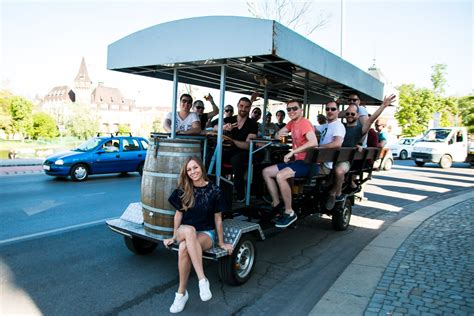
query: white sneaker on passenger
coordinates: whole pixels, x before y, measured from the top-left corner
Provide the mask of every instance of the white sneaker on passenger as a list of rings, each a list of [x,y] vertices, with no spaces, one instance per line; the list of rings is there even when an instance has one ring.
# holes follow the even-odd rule
[[[199,279],[199,283],[200,297],[202,301],[207,301],[211,299],[212,298],[212,294],[210,290],[210,284],[207,278],[204,278],[200,280]]]
[[[170,312],[173,313],[178,313],[182,311],[183,311],[189,296],[187,291],[185,291],[185,294],[177,293],[175,293],[175,298],[173,303],[170,308]]]

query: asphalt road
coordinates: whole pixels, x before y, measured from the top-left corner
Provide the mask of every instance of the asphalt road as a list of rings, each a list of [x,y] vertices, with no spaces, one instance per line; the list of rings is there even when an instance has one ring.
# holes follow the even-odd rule
[[[150,256],[136,256],[127,250],[121,237],[106,228],[103,219],[119,216],[128,203],[139,200],[140,177],[132,175],[118,179],[116,175],[93,177],[83,183],[60,181],[42,175],[28,176],[0,177],[0,220],[2,227],[0,234],[0,264],[2,293],[0,306],[3,310],[48,315],[133,315],[137,314],[154,315],[167,314],[178,284],[177,254],[160,247]],[[214,297],[210,302],[200,302],[196,277],[191,277],[188,290],[191,297],[183,314],[256,315],[270,314],[285,315],[306,315],[360,250],[392,222],[419,208],[471,189],[474,185],[474,169],[461,164],[445,171],[431,164],[423,168],[414,167],[411,162],[399,162],[393,171],[377,172],[366,190],[367,201],[358,204],[354,209],[350,228],[342,233],[333,231],[330,219],[314,217],[302,221],[296,229],[288,229],[257,244],[258,256],[255,272],[249,282],[239,287],[233,287],[222,284],[217,276],[217,264],[207,261],[205,270],[210,282]]]

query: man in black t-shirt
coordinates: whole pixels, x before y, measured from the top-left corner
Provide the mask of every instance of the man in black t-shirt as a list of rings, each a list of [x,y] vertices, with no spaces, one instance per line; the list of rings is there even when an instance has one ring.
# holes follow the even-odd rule
[[[243,97],[239,101],[237,105],[238,114],[234,116],[225,118],[223,128],[225,135],[232,138],[232,145],[223,149],[223,161],[231,164],[234,175],[234,186],[237,192],[237,202],[243,202],[245,198],[245,188],[244,177],[248,162],[250,139],[257,138],[258,127],[257,122],[249,117],[249,114],[252,102],[247,97]],[[217,126],[213,129],[217,130]]]

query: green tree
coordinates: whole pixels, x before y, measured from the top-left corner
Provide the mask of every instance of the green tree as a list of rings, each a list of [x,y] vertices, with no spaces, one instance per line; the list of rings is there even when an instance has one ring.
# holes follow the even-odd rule
[[[11,93],[5,90],[0,90],[0,128],[2,131],[3,129],[6,134],[12,134],[13,128],[12,130],[12,125],[13,121],[11,115],[10,109]]]
[[[400,93],[399,100],[399,107],[395,115],[398,122],[402,128],[402,134],[409,136],[415,136],[425,131],[432,116],[435,111],[434,106],[436,97],[432,90],[424,88],[418,89],[412,84],[407,84],[397,87]]]
[[[33,104],[28,100],[22,97],[18,96],[14,96],[10,98],[10,108],[9,108],[12,120],[12,129],[13,133],[19,133],[23,138],[31,129],[33,121],[32,118],[32,114]]]
[[[459,111],[462,121],[462,125],[466,126],[468,129],[469,133],[474,133],[474,94],[470,94],[472,95],[465,96],[458,99],[458,105]]]
[[[121,124],[117,126],[119,127],[118,128],[117,132],[120,134],[130,133],[131,131],[130,127],[129,125]]]
[[[31,135],[33,139],[44,138],[50,139],[58,136],[59,134],[57,126],[55,121],[52,116],[48,115],[48,113],[40,112],[33,115],[33,124],[32,131]]]
[[[98,119],[96,115],[92,114],[88,106],[77,105],[73,111],[73,115],[69,119],[66,124],[66,129],[71,136],[79,137],[77,138],[82,139],[87,139],[91,137],[96,134],[99,129],[99,123]]]
[[[446,76],[447,65],[445,64],[436,64],[431,67],[433,71],[431,76],[431,80],[433,85],[434,92],[439,95],[443,95],[445,91],[446,81],[445,75]]]

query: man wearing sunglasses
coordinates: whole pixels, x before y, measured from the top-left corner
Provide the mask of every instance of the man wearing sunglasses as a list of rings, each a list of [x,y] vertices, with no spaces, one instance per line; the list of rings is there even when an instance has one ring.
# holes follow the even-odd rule
[[[224,118],[231,117],[232,117],[234,113],[234,109],[232,105],[229,104],[224,107]],[[210,126],[214,128],[218,123],[218,119],[219,118],[215,119],[210,123]]]
[[[176,114],[175,125],[175,129],[177,133],[182,134],[197,134],[201,132],[201,125],[200,120],[197,114],[190,111],[192,106],[193,101],[192,97],[188,94],[182,94],[180,98],[180,110]],[[163,123],[163,127],[167,132],[171,132],[171,122],[172,112],[168,112]]]
[[[205,98],[211,103],[213,110],[210,112],[204,113],[205,106],[202,100],[196,100],[193,104],[193,111],[199,116],[202,130],[206,129],[212,118],[213,117],[219,113],[219,109],[215,103],[211,94],[208,94]]]
[[[341,147],[346,133],[344,126],[338,119],[339,113],[338,105],[335,101],[331,101],[326,104],[325,109],[326,113],[327,123],[323,125],[318,125],[316,126],[321,135],[320,142],[320,148],[332,148],[336,149]],[[347,162],[339,162],[335,171],[335,177],[333,186],[330,191],[326,203],[326,210],[332,210],[336,201],[343,201],[344,197],[338,188],[342,187],[342,183],[344,178],[344,174],[348,172],[350,168],[350,164]],[[321,166],[321,173],[329,175],[333,167],[333,162],[324,162]]]
[[[396,96],[392,94],[391,96],[385,97],[383,102],[377,110],[362,124],[359,120],[359,115],[358,108],[356,104],[351,104],[345,111],[346,125],[345,123],[346,133],[343,143],[342,142],[342,147],[355,147],[361,145],[365,136],[369,130],[371,125],[373,124],[385,109],[387,107],[395,101]],[[338,164],[335,169],[335,173],[338,177],[342,175],[342,181],[335,181],[338,183],[342,184],[345,173],[342,173],[343,170],[337,170],[340,168]],[[357,189],[355,184],[352,180],[351,185],[352,190]],[[336,192],[340,192],[341,188],[336,188]]]
[[[292,100],[287,103],[287,111],[290,121],[277,133],[277,137],[284,136],[291,132],[292,138],[292,150],[284,156],[283,162],[266,168],[262,172],[263,177],[267,186],[269,193],[272,198],[272,207],[274,212],[279,212],[284,206],[284,212],[281,217],[277,220],[275,226],[281,228],[287,227],[297,220],[297,216],[292,207],[292,197],[291,188],[287,180],[294,177],[303,177],[307,176],[310,170],[310,166],[304,163],[307,149],[317,147],[318,144],[314,129],[310,121],[303,117],[303,111],[301,102],[296,100]],[[279,199],[278,190],[279,189],[283,200],[283,204]],[[289,161],[294,157],[295,161]]]
[[[232,139],[232,146],[226,147],[223,153],[223,161],[231,164],[234,176],[234,184],[237,194],[237,202],[243,202],[245,199],[245,186],[244,177],[248,162],[250,139],[257,138],[258,127],[256,121],[249,117],[252,101],[246,97],[242,97],[237,104],[238,113],[237,115],[224,118],[223,132]],[[213,130],[217,130],[218,126],[216,125]]]

